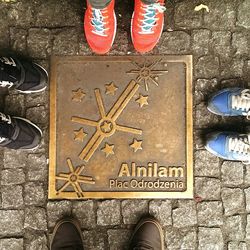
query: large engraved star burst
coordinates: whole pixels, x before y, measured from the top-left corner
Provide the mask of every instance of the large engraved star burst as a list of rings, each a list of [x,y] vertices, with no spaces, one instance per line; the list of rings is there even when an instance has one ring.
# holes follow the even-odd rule
[[[87,163],[98,148],[104,139],[109,137],[113,135],[116,131],[120,131],[134,134],[141,135],[142,134],[142,130],[121,125],[117,125],[116,121],[137,91],[140,86],[133,80],[132,80],[118,99],[114,104],[108,113],[106,113],[101,94],[99,89],[95,89],[95,95],[98,108],[100,115],[100,119],[97,121],[91,120],[84,118],[74,116],[70,119],[74,122],[88,126],[92,126],[96,128],[96,130],[94,134],[80,153],[79,158]]]
[[[76,193],[78,197],[83,197],[83,191],[81,187],[80,183],[91,184],[95,184],[95,182],[93,178],[91,177],[81,175],[81,172],[84,170],[85,166],[82,166],[74,168],[71,160],[69,159],[67,159],[67,164],[69,168],[70,172],[68,173],[59,173],[55,178],[58,180],[66,181],[64,185],[57,191],[58,194],[64,191],[67,187],[71,185]]]
[[[136,74],[138,75],[136,79],[136,80],[138,83],[143,82],[145,86],[146,91],[150,90],[149,89],[149,84],[152,83],[156,85],[157,86],[159,86],[158,80],[159,76],[163,75],[164,73],[168,73],[168,70],[157,70],[153,68],[161,61],[161,59],[157,61],[156,61],[151,64],[147,66],[145,61],[142,67],[141,65],[140,65],[133,61],[130,62],[135,65],[138,69],[134,69],[127,72],[127,74]]]

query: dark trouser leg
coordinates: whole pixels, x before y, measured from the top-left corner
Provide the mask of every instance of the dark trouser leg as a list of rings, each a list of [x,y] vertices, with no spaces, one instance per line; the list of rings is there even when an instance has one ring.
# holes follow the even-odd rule
[[[142,0],[142,2],[144,2],[146,4],[151,4],[156,2],[156,0]]]
[[[112,0],[88,0],[91,6],[94,8],[98,9],[102,9],[106,7],[111,1]]]

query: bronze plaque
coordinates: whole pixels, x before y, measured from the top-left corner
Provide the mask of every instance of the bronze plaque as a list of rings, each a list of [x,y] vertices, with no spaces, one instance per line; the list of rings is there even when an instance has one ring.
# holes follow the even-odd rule
[[[51,62],[50,109],[50,152],[49,199],[128,198],[193,198],[192,105],[192,56],[187,56],[119,56],[53,57]]]

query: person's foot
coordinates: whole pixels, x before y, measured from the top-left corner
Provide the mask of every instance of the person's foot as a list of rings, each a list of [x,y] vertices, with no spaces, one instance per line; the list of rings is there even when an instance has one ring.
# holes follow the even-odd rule
[[[12,149],[35,149],[38,145],[41,139],[42,134],[41,129],[30,121],[26,119],[18,117],[11,117],[2,113],[0,113],[0,146],[5,147]]]
[[[79,223],[75,220],[71,218],[67,218],[69,219],[64,219],[58,222],[55,227],[53,231],[50,247],[50,250],[73,249],[78,250],[83,250],[83,240],[81,231]]]
[[[163,232],[161,226],[157,220],[153,218],[144,218],[138,223],[131,237],[129,249],[132,250],[138,249],[160,250],[164,250],[164,239]]]
[[[85,13],[84,22],[84,27],[86,39],[92,51],[98,54],[104,54],[108,52],[111,48],[116,34],[116,28],[117,24],[116,21],[116,17],[114,9],[115,0],[111,0],[107,7],[100,9],[96,9],[91,6],[89,2],[87,2],[87,9]]]
[[[220,91],[211,97],[211,98],[208,103],[208,107],[207,107],[209,111],[215,114],[223,116],[246,116],[249,120],[250,116],[250,89],[236,88],[228,88]]]
[[[164,12],[166,8],[164,6],[164,0],[157,0],[156,3],[150,4],[146,4],[141,1],[143,0],[135,0],[134,11],[131,22],[131,34],[132,40],[134,47],[137,51],[141,53],[145,53],[153,49],[158,42],[162,33],[164,22]]]
[[[250,163],[250,134],[241,134],[234,132],[213,132],[215,133],[208,134],[207,137],[205,148],[210,152],[215,155],[221,158],[232,161],[241,161],[245,163]]]
[[[25,93],[34,93],[42,91],[45,89],[48,81],[48,75],[46,70],[41,66],[35,63],[33,63],[23,59],[19,59],[11,57],[0,57],[0,88],[15,88],[18,92]]]

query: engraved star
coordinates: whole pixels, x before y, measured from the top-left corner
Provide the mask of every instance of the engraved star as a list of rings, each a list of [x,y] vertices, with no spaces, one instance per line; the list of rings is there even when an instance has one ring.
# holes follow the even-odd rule
[[[106,94],[114,95],[116,91],[116,90],[119,88],[115,86],[113,82],[109,83],[111,84],[107,84],[105,85],[106,89],[106,93],[105,91]]]
[[[103,122],[105,123],[101,126],[102,131],[107,132],[111,131],[111,126],[112,124],[107,122]]]
[[[130,148],[131,146],[134,150],[134,152],[137,152],[138,150],[142,150],[142,141],[141,141],[134,139],[133,143],[131,145],[130,143]]]
[[[72,100],[76,102],[81,102],[85,95],[86,95],[84,91],[80,88],[78,90],[74,90],[72,91],[73,95]]]
[[[114,145],[110,145],[107,143],[106,143],[104,148],[101,149],[101,151],[103,151],[106,155],[107,158],[109,155],[114,154],[113,148],[114,150]]]
[[[137,103],[139,103],[139,106],[142,107],[145,105],[148,105],[148,96],[144,96],[140,94],[140,97],[137,99],[136,100]]]
[[[84,132],[83,128],[78,129],[80,130],[74,131],[74,136],[75,134],[74,140],[77,140],[83,142],[84,139],[87,134]]]

